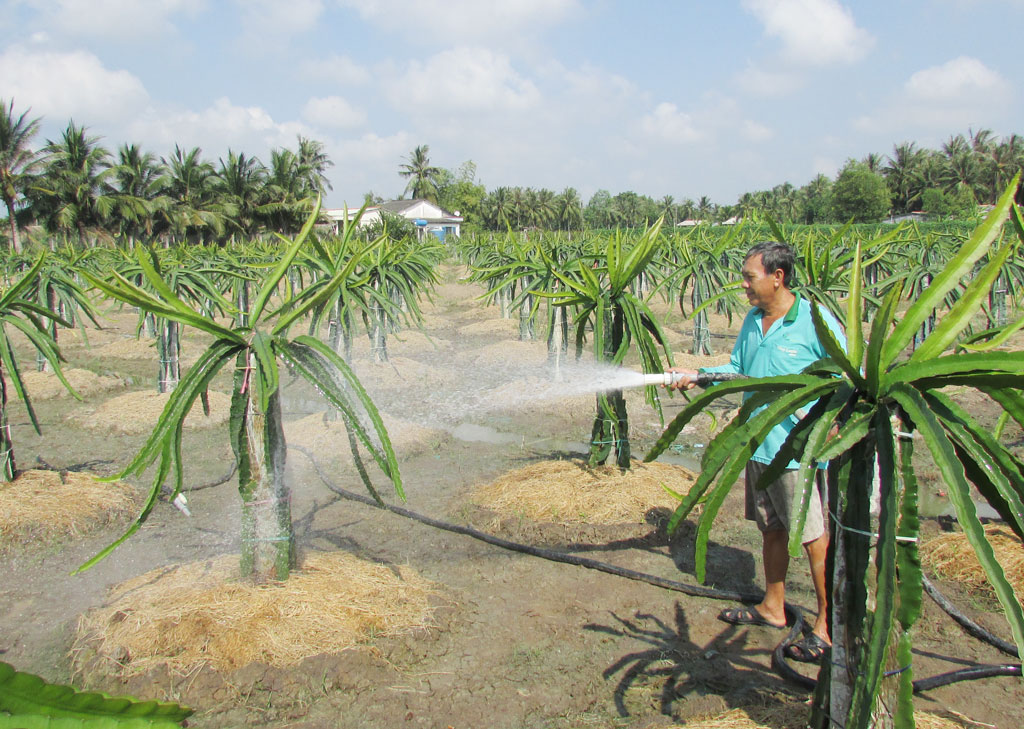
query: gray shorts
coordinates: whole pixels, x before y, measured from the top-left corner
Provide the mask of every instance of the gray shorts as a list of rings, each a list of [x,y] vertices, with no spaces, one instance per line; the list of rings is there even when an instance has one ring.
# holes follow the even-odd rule
[[[790,516],[794,509],[793,501],[797,482],[798,470],[787,470],[776,480],[763,489],[758,489],[756,485],[762,473],[767,469],[767,465],[756,461],[749,461],[746,467],[745,478],[745,517],[756,522],[761,532],[776,531],[789,532]],[[808,507],[801,543],[806,544],[819,538],[825,533],[825,523],[822,496],[824,489],[824,469],[816,469],[815,478],[815,487],[811,489],[811,501]]]

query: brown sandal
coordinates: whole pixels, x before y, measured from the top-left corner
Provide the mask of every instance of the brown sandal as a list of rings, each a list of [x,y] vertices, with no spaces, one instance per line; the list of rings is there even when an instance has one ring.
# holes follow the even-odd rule
[[[818,634],[811,633],[800,640],[786,646],[785,651],[786,656],[798,662],[811,663],[818,663],[832,645],[826,643]]]

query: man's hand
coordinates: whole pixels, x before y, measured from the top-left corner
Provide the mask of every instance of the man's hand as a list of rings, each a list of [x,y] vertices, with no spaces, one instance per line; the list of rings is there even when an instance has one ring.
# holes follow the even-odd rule
[[[672,373],[679,376],[672,384],[666,386],[667,389],[680,391],[693,389],[696,385],[696,380],[699,373],[695,370],[691,370],[675,367],[666,370],[666,372]]]

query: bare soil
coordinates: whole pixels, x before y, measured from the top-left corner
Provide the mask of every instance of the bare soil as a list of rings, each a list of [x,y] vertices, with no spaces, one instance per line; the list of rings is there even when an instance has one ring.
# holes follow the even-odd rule
[[[207,668],[184,676],[158,669],[125,682],[95,673],[72,675],[68,653],[79,616],[102,604],[109,587],[156,568],[239,552],[239,507],[234,481],[211,485],[230,471],[231,457],[225,423],[185,431],[190,517],[163,500],[142,529],[106,560],[81,576],[69,573],[123,531],[126,521],[63,541],[0,545],[0,659],[53,681],[100,687],[112,693],[178,700],[197,709],[188,725],[202,727],[492,727],[501,729],[665,726],[784,696],[808,696],[772,671],[770,655],[782,632],[766,628],[736,628],[715,619],[727,602],[689,596],[636,581],[505,550],[338,497],[325,484],[361,491],[348,454],[326,446],[314,417],[326,409],[317,394],[300,383],[285,381],[287,415],[297,446],[288,456],[298,540],[305,550],[343,550],[386,565],[407,566],[442,587],[432,625],[412,635],[376,641],[369,647],[308,658],[287,670],[255,664],[222,674]],[[477,300],[479,289],[458,279],[460,269],[444,267],[444,282],[426,307],[426,331],[389,339],[390,364],[373,364],[365,344],[356,349],[356,365],[383,412],[408,435],[395,438],[410,510],[445,521],[495,529],[507,538],[569,552],[674,580],[693,583],[693,529],[685,525],[672,539],[663,532],[664,512],[652,511],[647,520],[612,526],[540,524],[513,517],[498,521],[472,502],[473,489],[514,469],[539,461],[580,456],[595,417],[593,395],[530,399],[531,383],[548,375],[544,342],[517,342],[517,328]],[[90,427],[89,417],[115,398],[156,389],[157,358],[139,359],[140,346],[122,344],[134,331],[134,317],[111,312],[107,330],[95,336],[96,350],[70,335],[62,346],[71,365],[121,384],[89,393],[83,403],[63,396],[34,401],[44,432],[36,436],[20,403],[11,403],[11,417],[18,465],[112,474],[127,465],[146,435],[128,427]],[[742,516],[740,488],[731,493],[712,534],[707,584],[732,590],[756,592],[761,584],[758,533]],[[1024,709],[1021,679],[998,678],[948,686],[916,698],[919,710],[951,710],[999,729],[1017,728]],[[929,601],[915,636],[915,676],[929,676],[977,663],[1005,663],[1013,660],[967,636]],[[634,453],[641,457],[663,429],[657,414],[634,392],[629,397]],[[971,615],[1001,637],[1010,638],[1003,616],[956,585],[942,587]],[[709,435],[707,418],[683,433],[674,461],[695,467]],[[789,601],[809,610],[814,598],[803,562],[793,562]],[[662,311],[679,347],[688,347],[690,325],[666,305]],[[738,322],[715,321],[715,347],[727,354]],[[201,352],[203,338],[186,333],[186,358]],[[126,399],[124,420],[147,418]],[[399,503],[379,476],[375,483],[390,503]],[[664,404],[667,419],[680,409],[677,398]],[[931,520],[924,528],[934,535],[949,525]],[[34,355],[22,348],[23,368],[34,368]],[[929,484],[932,497],[942,499],[940,483]],[[214,388],[228,393],[227,372]]]

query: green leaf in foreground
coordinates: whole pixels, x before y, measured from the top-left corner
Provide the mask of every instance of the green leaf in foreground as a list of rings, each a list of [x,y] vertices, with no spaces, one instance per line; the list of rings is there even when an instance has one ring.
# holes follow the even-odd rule
[[[179,726],[194,711],[174,703],[153,701],[140,701],[130,698],[113,698],[100,693],[79,691],[71,686],[49,683],[35,675],[15,670],[11,665],[0,661],[0,729],[66,728],[79,727],[93,729],[168,729]]]

